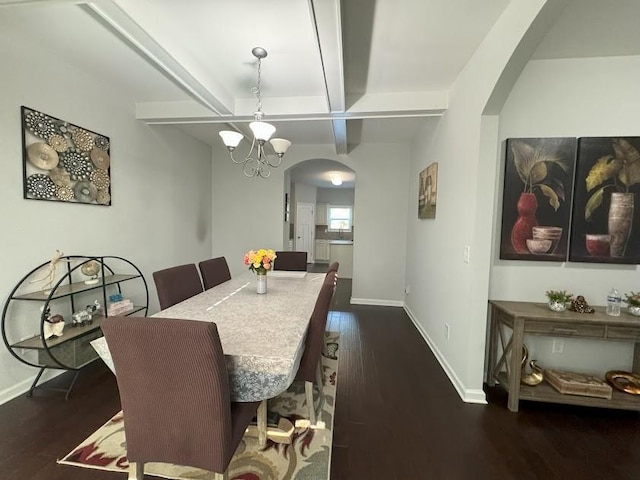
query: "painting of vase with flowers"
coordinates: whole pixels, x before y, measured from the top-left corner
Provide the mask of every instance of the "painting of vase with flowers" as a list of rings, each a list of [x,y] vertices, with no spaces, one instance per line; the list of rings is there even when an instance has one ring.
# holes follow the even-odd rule
[[[561,262],[567,260],[568,240],[573,180],[576,161],[576,139],[572,137],[559,137],[557,138],[519,138],[507,139],[506,146],[500,254],[500,259],[551,261]]]
[[[569,260],[579,262],[634,264],[640,264],[640,137],[585,137],[578,140],[578,160],[575,183],[575,194],[572,221],[572,233]]]

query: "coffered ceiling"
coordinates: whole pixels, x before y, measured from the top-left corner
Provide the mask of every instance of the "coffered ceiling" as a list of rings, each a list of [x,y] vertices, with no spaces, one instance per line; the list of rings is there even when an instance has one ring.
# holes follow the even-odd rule
[[[250,52],[257,45],[269,51],[262,63],[262,108],[268,121],[277,127],[276,135],[299,145],[333,145],[337,153],[345,153],[361,142],[395,143],[408,141],[425,122],[435,122],[448,107],[448,91],[457,76],[510,0],[141,0],[99,0],[92,2],[72,0],[0,0],[0,30],[3,34],[3,49],[29,46],[59,57],[60,63],[72,65],[100,77],[134,99],[137,118],[148,123],[174,125],[212,145],[222,145],[217,131],[232,128],[249,135],[248,125],[257,106],[251,90],[256,81],[256,60]],[[639,2],[635,0],[617,0],[613,9],[598,0],[573,0],[533,58],[578,57],[589,51],[604,54],[638,54],[640,29],[635,28]]]

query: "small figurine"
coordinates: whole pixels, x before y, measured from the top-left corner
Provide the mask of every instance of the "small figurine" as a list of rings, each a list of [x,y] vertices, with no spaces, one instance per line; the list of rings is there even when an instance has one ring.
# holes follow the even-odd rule
[[[88,324],[91,325],[93,320],[93,316],[100,310],[101,306],[97,299],[95,300],[93,304],[89,305],[87,305],[85,310],[89,315],[89,317]]]
[[[590,307],[586,300],[583,296],[579,295],[572,301],[569,310],[574,311],[580,313],[594,313],[594,308]]]
[[[45,310],[43,305],[40,310],[44,312],[45,317],[44,318],[43,331],[44,329],[44,338],[47,339],[53,336],[58,337],[62,336],[65,325],[64,318],[58,314],[51,316],[49,306]]]
[[[73,326],[74,327],[83,326],[91,321],[91,314],[89,313],[85,310],[81,310],[72,314]]]
[[[59,262],[70,263],[70,260],[66,259],[62,259],[64,253],[57,249],[56,252],[49,262],[47,274],[43,277],[36,279],[30,281],[29,283],[36,283],[46,281],[42,286],[41,291],[42,289],[43,294],[48,295],[51,291],[48,287],[52,286],[55,280],[56,272],[57,265]]]

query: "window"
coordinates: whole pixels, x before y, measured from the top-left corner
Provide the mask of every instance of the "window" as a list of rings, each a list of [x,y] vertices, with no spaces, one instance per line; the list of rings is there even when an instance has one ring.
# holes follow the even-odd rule
[[[328,230],[332,232],[350,232],[352,228],[352,206],[329,206],[328,211]]]

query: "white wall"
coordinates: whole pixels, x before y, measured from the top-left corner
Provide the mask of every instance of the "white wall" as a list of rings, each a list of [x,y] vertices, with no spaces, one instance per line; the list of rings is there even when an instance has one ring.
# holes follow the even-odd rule
[[[537,43],[565,5],[566,0],[515,1],[510,3],[456,80],[450,92],[449,108],[437,126],[430,142],[426,143],[419,134],[412,145],[411,156],[412,188],[408,221],[407,268],[406,282],[411,285],[411,292],[405,299],[407,311],[425,337],[462,398],[471,402],[484,402],[483,379],[492,224],[497,166],[497,133],[495,119],[483,116],[489,102],[496,94],[496,90],[509,90],[517,77],[508,67],[516,68],[530,57]],[[432,162],[439,162],[438,177],[437,218],[433,221],[417,220],[417,173]],[[471,260],[468,264],[463,261],[464,246],[471,248]],[[449,325],[449,339],[445,334],[445,324]]]
[[[334,205],[353,205],[355,197],[355,189],[351,188],[318,188],[317,195],[317,203],[326,203]]]
[[[244,177],[238,166],[231,162],[224,148],[214,147],[213,188],[213,233],[214,255],[225,255],[233,275],[245,270],[242,260],[244,253],[252,248],[267,247],[276,249],[282,247],[282,208],[284,197],[284,169],[303,161],[316,158],[325,158],[341,162],[356,172],[357,180],[354,207],[359,219],[354,241],[354,258],[353,299],[361,303],[402,305],[405,269],[407,192],[406,186],[409,176],[409,150],[407,145],[393,144],[360,145],[348,155],[338,156],[331,146],[302,146],[294,144],[287,153],[282,167],[273,170],[270,179],[249,179]]]
[[[640,56],[621,57],[539,60],[529,62],[509,96],[500,116],[500,139],[523,137],[637,136],[640,113],[640,92],[638,88],[640,77]],[[501,213],[501,202],[497,202],[493,226],[494,236],[489,298],[546,302],[544,292],[549,289],[567,290],[584,296],[593,305],[604,305],[606,295],[613,285],[621,292],[637,291],[640,283],[640,269],[634,265],[508,261],[498,260]],[[567,340],[563,355],[551,354],[551,338],[525,338],[532,358],[537,358],[543,367],[562,367],[599,373],[612,369],[628,370],[631,366],[632,344],[576,341]],[[502,188],[502,173],[496,188]]]
[[[32,45],[26,30],[23,37],[3,38],[0,59],[3,66],[0,94],[0,150],[3,154],[0,164],[0,205],[3,221],[0,243],[4,256],[0,273],[0,300],[4,303],[14,285],[31,269],[49,259],[57,248],[68,254],[113,255],[128,258],[142,270],[150,287],[151,314],[159,310],[151,273],[165,267],[209,257],[211,252],[211,155],[209,147],[171,127],[153,128],[135,120],[133,100],[124,91],[115,89],[103,80],[67,62],[64,56],[49,50],[49,44]],[[22,104],[111,137],[112,207],[27,200],[22,199],[22,156],[20,110]],[[37,371],[18,362],[2,347],[0,351],[0,404],[26,390]]]

